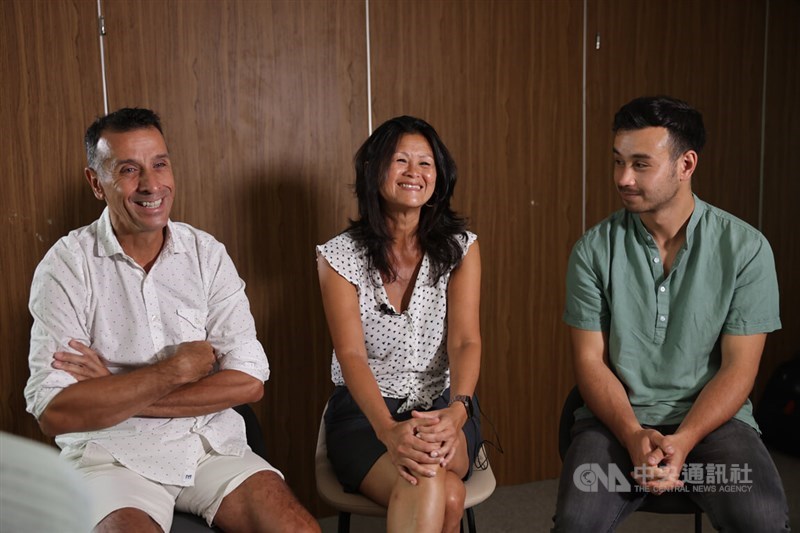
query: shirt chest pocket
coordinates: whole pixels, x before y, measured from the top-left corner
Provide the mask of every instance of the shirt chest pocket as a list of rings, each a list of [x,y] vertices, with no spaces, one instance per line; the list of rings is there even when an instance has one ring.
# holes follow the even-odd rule
[[[207,337],[206,329],[207,311],[203,309],[187,308],[179,308],[177,311],[181,337],[181,342],[196,341],[204,341]]]

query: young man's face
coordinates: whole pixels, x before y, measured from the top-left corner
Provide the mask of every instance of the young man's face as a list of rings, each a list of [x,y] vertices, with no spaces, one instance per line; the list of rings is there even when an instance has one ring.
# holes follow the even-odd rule
[[[614,142],[614,180],[625,208],[630,212],[637,213],[655,212],[669,205],[679,192],[681,184],[680,173],[681,157],[673,158],[672,147],[668,130],[662,127],[650,127],[636,130],[621,130],[617,132]]]
[[[148,127],[125,132],[104,132],[97,146],[102,161],[101,168],[96,171],[88,170],[87,174],[95,196],[106,201],[114,230],[118,237],[162,231],[167,224],[174,198],[175,186],[170,159],[163,136],[155,127]]]

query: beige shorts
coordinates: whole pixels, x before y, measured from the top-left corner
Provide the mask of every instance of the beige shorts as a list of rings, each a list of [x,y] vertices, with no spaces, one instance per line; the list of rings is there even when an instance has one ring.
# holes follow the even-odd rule
[[[223,499],[249,477],[260,471],[271,471],[283,478],[282,473],[248,448],[242,457],[220,455],[210,450],[199,461],[195,477],[195,485],[191,487],[167,485],[152,481],[124,467],[105,451],[95,455],[90,463],[82,465],[78,462],[76,466],[87,482],[93,503],[92,521],[95,525],[112,512],[122,508],[130,507],[142,510],[157,522],[166,533],[171,530],[174,509],[203,517],[210,526]]]

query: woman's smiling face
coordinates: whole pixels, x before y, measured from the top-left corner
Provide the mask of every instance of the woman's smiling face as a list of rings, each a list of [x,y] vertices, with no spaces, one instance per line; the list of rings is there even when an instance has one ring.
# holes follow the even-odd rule
[[[405,210],[411,208],[419,209],[430,200],[434,193],[437,175],[435,162],[432,149],[426,138],[420,134],[404,134],[399,140],[380,190],[385,207],[390,210]]]

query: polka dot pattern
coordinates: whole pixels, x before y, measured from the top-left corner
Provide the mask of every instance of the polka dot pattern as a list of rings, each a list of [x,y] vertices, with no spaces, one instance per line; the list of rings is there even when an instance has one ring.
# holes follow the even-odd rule
[[[449,367],[446,349],[447,329],[447,290],[450,272],[435,282],[432,277],[430,260],[426,253],[423,259],[408,307],[403,313],[398,313],[390,303],[379,273],[369,269],[366,252],[346,232],[317,247],[317,252],[322,255],[335,271],[356,287],[369,364],[384,397],[405,399],[398,412],[403,412],[416,408],[428,408],[449,384]],[[346,385],[334,351],[331,368],[332,381],[337,385]],[[461,240],[464,254],[477,238],[475,234],[469,232]]]

